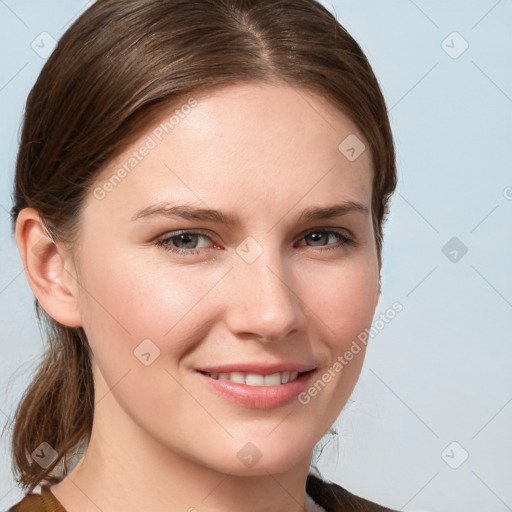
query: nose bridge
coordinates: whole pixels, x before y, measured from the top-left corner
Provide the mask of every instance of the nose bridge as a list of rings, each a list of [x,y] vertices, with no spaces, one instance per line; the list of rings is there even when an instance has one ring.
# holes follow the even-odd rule
[[[232,313],[230,317],[230,326],[233,332],[254,334],[270,341],[284,337],[292,330],[299,327],[302,321],[302,314],[299,300],[294,289],[293,271],[283,259],[279,247],[271,244],[268,237],[266,243],[248,237],[237,249],[238,256],[233,273],[236,284],[235,301],[236,306],[232,307]]]

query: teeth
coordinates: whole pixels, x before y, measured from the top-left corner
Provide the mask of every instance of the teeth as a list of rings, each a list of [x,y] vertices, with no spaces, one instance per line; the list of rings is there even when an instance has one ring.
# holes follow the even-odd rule
[[[244,384],[252,386],[276,386],[296,380],[298,377],[298,371],[286,371],[264,376],[253,373],[243,373],[239,372],[225,373],[206,373],[210,377],[219,380],[227,380],[236,383]]]
[[[248,385],[253,386],[263,386],[264,384],[264,377],[260,375],[256,374],[247,374],[245,379],[245,383]]]
[[[232,382],[244,384],[245,382],[245,378],[243,374],[238,372],[234,372],[230,374],[228,374],[228,380],[232,381]]]
[[[277,386],[281,384],[281,376],[278,372],[274,374],[268,375],[264,377],[264,385],[267,386]]]

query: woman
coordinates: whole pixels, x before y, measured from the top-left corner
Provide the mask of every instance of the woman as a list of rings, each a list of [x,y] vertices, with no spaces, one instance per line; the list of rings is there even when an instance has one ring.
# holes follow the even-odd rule
[[[361,334],[370,326],[380,292],[382,229],[396,181],[393,143],[384,100],[374,74],[359,46],[327,10],[312,0],[168,0],[99,0],[69,28],[43,69],[28,99],[18,159],[12,214],[14,232],[29,283],[35,295],[37,313],[47,328],[48,348],[38,371],[14,416],[12,451],[17,481],[30,493],[10,511],[51,510],[75,512],[131,510],[286,511],[389,510],[321,479],[311,468],[312,450],[334,422],[354,389],[366,350]]]

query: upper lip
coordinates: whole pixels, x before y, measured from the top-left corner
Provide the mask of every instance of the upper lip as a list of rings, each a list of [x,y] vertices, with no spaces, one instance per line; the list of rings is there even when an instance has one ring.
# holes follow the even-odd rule
[[[245,373],[253,373],[261,375],[268,375],[288,371],[296,371],[300,373],[307,372],[315,369],[316,365],[289,362],[273,363],[274,364],[251,362],[246,362],[244,363],[229,363],[212,366],[203,366],[195,368],[197,371],[209,373],[232,373],[236,372]]]

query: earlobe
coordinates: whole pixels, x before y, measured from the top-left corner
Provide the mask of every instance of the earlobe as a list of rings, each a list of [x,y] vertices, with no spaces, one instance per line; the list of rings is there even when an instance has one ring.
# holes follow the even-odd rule
[[[25,208],[19,213],[16,225],[16,241],[24,267],[26,276],[32,291],[47,314],[59,323],[71,327],[82,327],[82,321],[77,302],[77,292],[78,288],[75,276],[71,272],[71,261],[67,252],[55,242],[51,238],[45,227],[39,214],[35,209]]]

